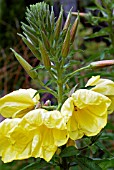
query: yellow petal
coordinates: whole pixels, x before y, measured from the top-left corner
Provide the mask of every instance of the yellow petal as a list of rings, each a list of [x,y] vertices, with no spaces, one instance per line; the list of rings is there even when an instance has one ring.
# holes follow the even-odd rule
[[[79,125],[79,129],[81,129],[85,135],[89,136],[93,136],[98,134],[101,130],[106,125],[107,121],[107,112],[104,112],[106,113],[102,116],[99,116],[94,114],[95,111],[93,112],[87,108],[83,108],[85,109],[76,109],[78,110],[74,112],[75,116],[75,118],[77,121]],[[97,110],[96,111],[97,113]]]
[[[18,118],[14,118],[16,119],[11,120],[13,119],[6,119],[0,123],[0,156],[2,156],[2,161],[5,162],[9,162],[15,159],[16,155],[17,152],[15,151],[13,147],[14,142],[15,141],[11,140],[10,135],[15,129],[18,125],[20,121],[20,119]],[[8,153],[9,151],[9,155]]]
[[[108,96],[111,101],[111,105],[109,106],[108,111],[109,114],[113,112],[114,112],[114,96]]]
[[[98,82],[100,79],[100,75],[96,76],[92,76],[92,78],[90,78],[85,86],[85,87],[90,86],[95,86]]]
[[[47,162],[51,160],[52,156],[53,156],[57,149],[57,145],[56,147],[53,136],[52,130],[42,126],[41,128],[40,135],[36,134],[35,138],[34,136],[33,146],[34,146],[32,150],[32,156],[36,158],[39,157],[45,159]],[[43,134],[42,132],[43,130]]]
[[[86,87],[89,86],[93,86],[93,85],[96,87],[92,87],[91,90],[102,94],[108,97],[111,101],[112,102],[111,105],[108,110],[109,110],[108,113],[112,113],[114,110],[114,103],[113,99],[114,95],[114,82],[110,80],[106,79],[100,79],[100,76],[93,76],[93,77],[89,79],[86,85]]]
[[[65,130],[53,129],[53,133],[54,141],[56,146],[61,146],[67,143],[67,142],[69,138],[69,136],[67,130]]]
[[[34,96],[37,91],[33,89],[19,89],[21,90],[14,91],[11,93],[5,96],[0,99],[0,114],[5,117],[21,117],[27,113],[29,111],[33,109],[34,109],[35,105],[38,101],[40,97],[39,98],[39,94],[37,94],[34,98]]]
[[[76,140],[82,138],[84,136],[84,132],[82,130],[79,126],[79,124],[76,119],[75,116],[74,111],[73,109],[72,115],[67,124],[67,127],[69,135],[72,140]]]
[[[111,103],[110,99],[99,93],[97,93],[93,91],[85,89],[79,89],[81,90],[77,90],[74,94],[73,92],[72,96],[74,103],[74,105],[81,109],[89,105],[92,106],[96,105],[97,106],[101,104],[105,103],[107,107],[109,107]]]
[[[66,123],[63,118],[63,115],[61,114],[62,113],[56,110],[53,111],[49,111],[45,113],[44,120],[44,124],[49,128],[54,128],[61,129],[61,130],[66,128]]]
[[[44,120],[45,114],[47,111],[48,110],[42,109],[37,109],[33,110],[29,112],[23,117],[23,121],[25,121],[31,125],[32,126],[33,126],[37,127],[42,125]]]
[[[66,100],[61,109],[63,115],[68,115],[70,115],[67,123],[67,128],[69,135],[72,140],[76,140],[82,138],[84,134],[85,135],[89,136],[93,136],[99,133],[104,126],[106,125],[107,121],[107,110],[110,105],[111,102],[109,98],[99,93],[89,90],[83,89],[79,89],[81,90],[78,90],[74,93],[71,95],[73,96]],[[70,108],[71,105],[71,110],[68,108]],[[69,113],[69,109],[70,110],[70,114]]]
[[[72,115],[74,109],[73,98],[71,97],[67,99],[63,104],[61,108],[61,113],[63,116],[65,121],[68,122],[69,119]]]
[[[100,93],[107,96],[114,95],[114,82],[110,80],[106,79],[100,79],[100,76],[98,80],[97,78],[98,77],[99,76],[94,76],[96,77],[92,77],[93,78],[89,79],[86,85],[86,88],[88,86],[92,86],[93,85],[92,81],[94,81],[92,80],[96,78],[97,80],[94,82],[95,87],[91,88],[93,89],[90,89],[96,92]]]

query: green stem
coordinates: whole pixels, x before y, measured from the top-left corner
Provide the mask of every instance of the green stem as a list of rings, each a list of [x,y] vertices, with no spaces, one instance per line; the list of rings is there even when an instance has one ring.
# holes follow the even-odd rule
[[[56,99],[57,97],[57,93],[48,87],[46,86],[45,85],[37,76],[37,79],[40,85],[46,89],[47,89],[47,91],[51,93]]]
[[[54,110],[58,107],[56,106],[44,106],[44,105],[41,107],[47,110]]]
[[[89,65],[87,66],[86,66],[76,70],[73,72],[69,74],[65,77],[64,82],[65,82],[69,79],[73,77],[76,73],[86,69],[91,69],[91,66]]]
[[[62,81],[63,68],[62,64],[61,64],[57,66],[57,74],[58,80],[57,81],[58,95],[58,110],[59,110],[62,104],[63,98],[63,79]]]
[[[112,43],[113,49],[114,47],[114,33],[112,19],[113,15],[113,11],[109,9],[108,8],[108,13],[109,21],[108,21],[110,32],[109,31],[111,41]]]
[[[58,105],[60,108],[62,104],[62,100],[63,90],[63,84],[62,83],[58,83]]]
[[[62,163],[61,170],[69,170],[69,166],[66,158],[62,158]]]

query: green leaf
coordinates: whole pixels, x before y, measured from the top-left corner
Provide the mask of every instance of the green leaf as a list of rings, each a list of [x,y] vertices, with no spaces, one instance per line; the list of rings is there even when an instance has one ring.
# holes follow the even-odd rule
[[[19,170],[40,170],[45,167],[45,168],[49,168],[51,165],[48,163],[44,161],[40,161],[42,162],[38,161],[36,162],[30,163],[30,164]]]
[[[107,170],[107,168],[114,168],[114,157],[110,158],[96,160],[95,161],[103,170]]]
[[[33,69],[37,71],[37,70],[42,69],[46,68],[45,67],[44,65],[39,65],[33,68]]]
[[[102,170],[100,166],[97,164],[96,163],[94,160],[88,157],[85,157],[81,155],[79,156],[76,157],[76,158],[79,165],[82,169],[87,170]]]
[[[66,147],[60,154],[60,157],[69,157],[77,155],[78,151],[76,148],[77,147],[72,146],[68,146],[70,147]]]
[[[97,141],[95,144],[98,148],[101,148],[99,149],[106,153],[110,156],[111,154],[101,142]]]

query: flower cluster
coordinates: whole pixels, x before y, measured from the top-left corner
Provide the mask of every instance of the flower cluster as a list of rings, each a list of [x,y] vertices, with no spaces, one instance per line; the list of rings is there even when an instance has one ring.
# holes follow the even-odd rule
[[[82,138],[84,135],[89,136],[93,136],[98,134],[101,130],[106,125],[108,112],[111,113],[114,111],[114,82],[110,80],[104,79],[100,79],[100,76],[97,76],[90,78],[86,85],[86,86],[91,86],[91,90],[85,89],[80,89],[74,92],[63,104],[60,111],[56,110],[49,111],[44,109],[40,107],[36,107],[40,102],[40,97],[36,90],[30,89],[21,89],[13,92],[7,95],[0,99],[0,114],[7,118],[0,123],[0,155],[5,163],[10,162],[14,160],[18,160],[25,159],[31,157],[39,157],[45,159],[46,161],[50,161],[52,157],[60,146],[68,144],[70,139],[75,140]]]

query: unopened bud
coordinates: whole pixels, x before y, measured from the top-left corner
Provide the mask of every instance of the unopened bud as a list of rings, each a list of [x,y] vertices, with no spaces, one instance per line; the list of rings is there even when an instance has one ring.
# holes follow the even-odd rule
[[[22,35],[21,34],[17,34],[22,37],[22,39],[24,42],[28,47],[34,55],[38,60],[41,60],[40,53],[39,52],[33,44]]]
[[[44,103],[44,106],[51,106],[51,102],[52,101],[48,100]]]
[[[106,67],[114,65],[114,60],[104,60],[100,61],[92,62],[90,65],[91,68],[99,68]]]
[[[63,14],[63,9],[61,7],[61,9],[58,20],[57,19],[55,30],[55,39],[57,40],[60,34],[62,24]]]
[[[68,14],[66,21],[64,25],[63,30],[67,30],[70,24],[71,14],[71,9],[70,12]]]
[[[54,16],[53,6],[52,5],[51,10],[50,21],[52,29],[54,28],[55,19]]]
[[[74,22],[74,24],[72,26],[70,33],[71,39],[71,43],[73,43],[75,38],[76,33],[79,21],[79,14]]]
[[[50,49],[50,45],[48,39],[43,31],[41,31],[42,39],[45,46],[47,50]]]
[[[45,47],[39,39],[39,46],[40,52],[42,57],[43,63],[46,69],[49,70],[51,68],[51,64],[48,53]]]
[[[64,40],[61,53],[62,57],[65,57],[63,58],[67,57],[68,53],[69,53],[70,43],[70,32],[69,28],[66,34],[65,39],[66,40]]]
[[[11,48],[11,49],[14,54],[16,58],[25,70],[32,79],[37,79],[38,75],[36,71],[32,69],[34,68],[25,60],[16,52]]]

